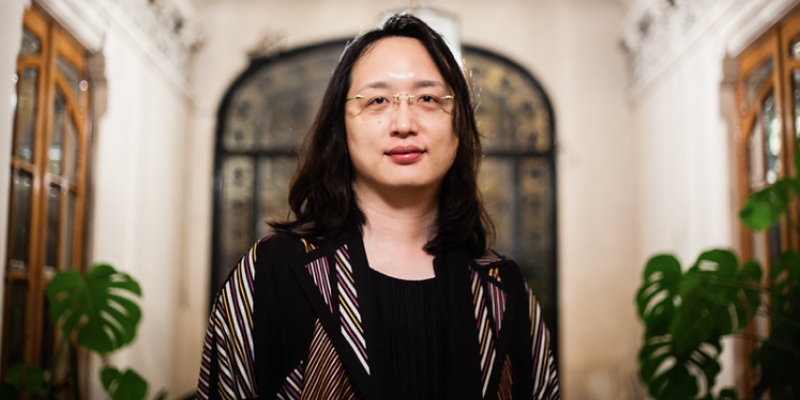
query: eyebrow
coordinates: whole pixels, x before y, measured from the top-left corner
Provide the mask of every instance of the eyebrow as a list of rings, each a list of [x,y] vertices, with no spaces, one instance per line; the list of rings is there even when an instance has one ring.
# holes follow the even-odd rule
[[[414,82],[413,88],[415,89],[431,87],[441,87],[445,88],[446,86],[443,81],[433,80],[421,80]],[[360,92],[366,89],[389,89],[390,87],[389,83],[384,81],[374,81],[376,82],[371,82],[364,85],[358,90]]]

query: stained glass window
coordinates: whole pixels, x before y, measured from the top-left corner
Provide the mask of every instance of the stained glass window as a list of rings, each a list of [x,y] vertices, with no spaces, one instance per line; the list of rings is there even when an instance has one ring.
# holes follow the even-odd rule
[[[300,49],[252,61],[251,65],[230,87],[222,102],[217,134],[211,291],[213,296],[237,261],[258,239],[270,232],[264,220],[270,216],[285,218],[288,214],[288,186],[296,164],[296,156],[300,141],[310,125],[345,43],[337,41]],[[553,341],[557,340],[555,186],[553,113],[547,96],[536,80],[520,66],[494,53],[473,47],[465,47],[463,54],[470,82],[476,94],[476,117],[484,139],[484,158],[479,184],[498,232],[497,250],[517,260],[536,294],[552,331]]]

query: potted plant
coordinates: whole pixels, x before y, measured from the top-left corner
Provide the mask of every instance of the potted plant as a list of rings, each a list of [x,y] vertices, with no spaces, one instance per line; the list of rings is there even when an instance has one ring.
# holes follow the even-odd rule
[[[725,249],[713,249],[702,253],[690,267],[684,270],[675,256],[667,254],[655,255],[647,261],[643,274],[643,281],[636,295],[637,312],[644,325],[643,343],[639,355],[639,376],[653,398],[666,400],[709,399],[738,399],[738,393],[732,388],[714,391],[717,376],[721,370],[718,359],[722,349],[721,338],[740,334],[756,315],[767,315],[771,324],[768,337],[745,337],[756,342],[751,359],[757,382],[752,392],[742,397],[759,399],[768,392],[773,400],[800,399],[800,252],[788,250],[772,261],[766,277],[760,263],[751,260],[741,264],[734,253]],[[790,216],[786,213],[800,195],[800,179],[792,175],[750,195],[738,216],[747,229],[762,231]],[[800,149],[795,158],[796,171],[800,171]],[[797,223],[790,221],[792,227],[797,230]]]

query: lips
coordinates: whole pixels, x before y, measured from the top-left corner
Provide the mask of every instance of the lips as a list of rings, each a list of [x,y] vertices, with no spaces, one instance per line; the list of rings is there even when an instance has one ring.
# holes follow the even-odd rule
[[[419,160],[425,152],[424,150],[419,148],[415,146],[397,146],[384,153],[388,156],[396,163],[403,165],[411,164]]]

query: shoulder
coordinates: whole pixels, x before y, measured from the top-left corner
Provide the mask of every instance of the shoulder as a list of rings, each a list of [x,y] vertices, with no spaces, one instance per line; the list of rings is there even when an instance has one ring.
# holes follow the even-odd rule
[[[274,233],[259,240],[254,246],[252,250],[254,254],[255,260],[259,265],[265,262],[272,262],[282,260],[290,261],[299,258],[304,257],[306,254],[311,253],[319,247],[319,242],[314,239],[308,238],[289,232],[282,231]]]
[[[495,281],[508,289],[524,290],[526,283],[519,266],[514,260],[493,250],[489,250],[481,256],[473,260],[473,267],[479,274],[484,275],[488,278]]]

